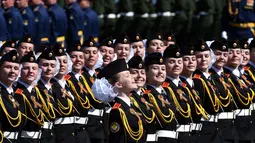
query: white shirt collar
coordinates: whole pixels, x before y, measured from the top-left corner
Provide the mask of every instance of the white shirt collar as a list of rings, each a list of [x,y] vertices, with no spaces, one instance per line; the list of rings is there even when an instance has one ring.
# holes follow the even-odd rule
[[[249,61],[249,64],[254,68],[255,68],[255,64],[253,62]]]
[[[139,95],[141,95],[142,91],[140,90],[136,90],[135,92]]]
[[[47,83],[42,79],[41,80],[42,82],[47,89],[48,90],[52,89],[51,88],[51,85],[50,85]]]
[[[238,69],[234,69],[226,66],[225,68],[229,69],[235,76],[240,77],[240,71]]]
[[[61,80],[55,77],[53,77],[60,85],[62,88],[65,88],[66,82],[65,80]]]
[[[13,89],[8,87],[4,84],[1,82],[0,81],[0,85],[1,83],[6,89],[9,94],[12,94],[13,93]]]
[[[205,72],[203,72],[203,74],[206,78],[207,80],[210,76],[210,74]]]
[[[162,86],[157,87],[153,85],[149,85],[151,86],[158,92],[161,94],[163,92],[165,92]]]
[[[241,74],[244,74],[245,72],[244,68],[240,68],[240,70],[239,70]]]
[[[223,69],[219,69],[213,66],[212,67],[212,68],[220,77],[223,72]]]
[[[190,86],[193,87],[194,83],[193,80],[187,77],[183,76],[180,76],[185,79]]]
[[[90,69],[85,66],[85,68],[88,72],[91,77],[95,74],[95,71]]]
[[[180,80],[181,79],[177,78],[176,79],[169,76],[166,77],[169,79],[178,87]]]
[[[81,75],[80,73],[77,73],[73,71],[72,72],[75,76],[75,77],[79,82]]]
[[[131,107],[131,102],[129,97],[127,97],[117,96],[117,98],[121,99],[123,101],[130,107]]]
[[[31,92],[34,87],[31,85],[29,85],[21,80],[18,80],[18,82],[24,86],[25,86],[26,89],[31,93]]]

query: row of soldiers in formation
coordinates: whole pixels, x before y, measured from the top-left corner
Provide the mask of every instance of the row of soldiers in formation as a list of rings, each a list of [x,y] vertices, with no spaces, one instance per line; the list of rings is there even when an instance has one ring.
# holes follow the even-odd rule
[[[33,39],[27,36],[17,42],[7,41],[1,48],[2,57],[0,61],[0,98],[1,114],[0,118],[2,138],[1,142],[41,142],[53,143],[70,142],[95,143],[114,142],[118,143],[149,142],[167,143],[172,142],[253,142],[255,129],[254,111],[255,53],[255,40],[249,44],[246,40],[238,41],[226,41],[225,39],[215,40],[209,47],[202,39],[179,48],[177,44],[171,41],[164,44],[165,39],[173,39],[173,37],[164,37],[158,34],[144,43],[140,35],[136,34],[129,38],[126,34],[122,34],[114,41],[110,36],[98,44],[93,37],[89,37],[82,46],[78,40],[65,50],[60,44],[50,45],[45,45],[43,52],[38,54],[38,58],[35,57]],[[99,52],[102,56],[102,67],[94,69],[99,57]],[[134,52],[134,56],[128,61],[131,48]],[[67,68],[71,65],[70,72]],[[113,60],[116,54],[117,60]]]

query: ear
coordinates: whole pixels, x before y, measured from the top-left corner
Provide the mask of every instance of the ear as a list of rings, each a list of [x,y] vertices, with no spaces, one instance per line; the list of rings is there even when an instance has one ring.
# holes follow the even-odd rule
[[[120,88],[122,88],[122,84],[120,82],[116,82],[115,85],[115,87]]]

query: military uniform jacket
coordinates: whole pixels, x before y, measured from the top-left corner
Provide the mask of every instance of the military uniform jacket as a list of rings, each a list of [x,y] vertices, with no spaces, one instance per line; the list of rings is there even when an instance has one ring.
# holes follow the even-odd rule
[[[9,34],[8,33],[6,21],[3,14],[4,14],[4,11],[1,7],[0,9],[0,26],[1,24],[0,29],[0,41],[3,41],[8,39]]]
[[[211,115],[215,115],[220,109],[220,103],[218,97],[220,94],[211,80],[207,79],[201,71],[197,70],[194,73],[193,79],[195,87],[197,90],[202,102],[202,104],[207,113]]]
[[[18,81],[16,88],[15,94],[14,96],[17,100],[20,105],[20,111],[24,114],[29,118],[33,120],[33,121],[26,119],[24,125],[25,123],[25,125],[22,130],[29,131],[39,131],[44,122],[45,118],[46,118],[45,115],[41,109],[42,107],[42,105],[38,96],[36,93],[36,92],[35,88],[31,89],[31,94],[26,87],[22,84],[19,82]]]
[[[254,64],[249,62],[244,68],[246,75],[249,81],[251,81],[254,85],[255,81],[255,75],[254,77],[255,71],[255,67],[251,64]]]
[[[148,101],[154,106],[156,115],[159,120],[159,123],[157,127],[157,130],[168,130],[175,131],[177,123],[175,119],[176,108],[172,100],[169,100],[169,97],[171,97],[170,93],[167,91],[164,92],[166,93],[159,93],[155,88],[150,85],[147,85],[146,89],[147,89],[144,93],[144,98]]]
[[[8,9],[5,9],[4,17],[5,17],[7,28],[10,35],[10,37],[9,38],[14,40],[18,40],[22,38],[23,34],[23,20],[20,13],[19,12],[16,8],[12,7]]]
[[[19,104],[14,97],[14,93],[9,93],[7,89],[1,83],[0,85],[0,95],[1,117],[1,126],[2,124],[1,130],[4,131],[20,131],[24,125],[24,121],[26,117],[23,116],[20,111],[20,106]]]
[[[35,26],[35,18],[33,13],[29,6],[26,7],[22,9],[20,9],[20,12],[23,19],[23,25],[24,29],[23,32],[23,36],[30,35],[33,39],[35,36],[36,31]]]
[[[126,102],[121,99],[117,98],[115,98],[116,103],[115,104],[112,109],[109,116],[109,127],[110,131],[109,142],[118,143],[136,143],[138,139],[141,143],[146,141],[145,133],[144,128],[146,124],[141,115],[134,110],[134,108],[130,107]],[[130,132],[135,134],[131,136]]]
[[[65,36],[68,28],[68,23],[66,14],[63,8],[61,7],[57,4],[52,4],[54,5],[51,5],[48,11],[49,11],[51,33],[50,34],[50,41],[53,45],[54,44],[57,42],[57,37],[64,36]]]
[[[86,39],[90,36],[97,37],[98,39],[100,32],[100,25],[97,13],[92,9],[91,8],[87,8],[85,9],[84,10],[84,15],[85,19],[84,26],[84,38]]]

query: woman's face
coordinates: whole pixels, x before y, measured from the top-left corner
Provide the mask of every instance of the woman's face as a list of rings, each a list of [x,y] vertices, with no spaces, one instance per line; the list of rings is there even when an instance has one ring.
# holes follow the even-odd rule
[[[144,56],[145,46],[144,48],[144,43],[141,41],[137,42],[132,43],[132,46],[134,51],[134,55],[137,56],[143,57]]]
[[[144,86],[146,82],[146,78],[145,69],[138,69],[132,68],[131,67],[130,72],[134,79],[136,84],[138,87],[139,88],[144,87]]]
[[[163,41],[155,39],[153,40],[151,40],[149,44],[148,51],[147,52],[149,53],[158,52],[162,53],[163,52],[165,48],[164,49],[164,45]]]
[[[248,49],[242,49],[242,52],[243,60],[241,64],[243,66],[247,65],[250,59],[250,50]]]
[[[151,66],[150,64],[148,71],[146,71],[147,78],[148,82],[148,84],[155,85],[160,85],[165,81],[166,77],[166,69],[165,65],[153,64]]]
[[[210,51],[201,51],[203,52],[198,52],[196,53],[197,65],[197,69],[203,71],[207,70],[209,68],[210,64],[211,57],[210,56]]]
[[[117,74],[118,78],[118,80],[115,84],[115,86],[119,88],[119,90],[121,90],[123,92],[127,94],[136,89],[137,89],[137,86],[134,79],[130,73],[129,71],[123,71]]]
[[[187,56],[183,56],[183,72],[194,72],[195,71],[197,66],[196,57],[195,55],[185,55]]]
[[[62,75],[62,76],[66,74],[68,71],[68,59],[66,55],[62,56],[58,56],[57,58],[59,62],[59,70],[58,75]]]
[[[224,51],[214,50],[214,52],[216,60],[214,64],[214,66],[221,69],[222,67],[223,69],[223,66],[227,63],[228,59],[228,52]]]
[[[230,49],[229,52],[227,65],[233,68],[234,68],[238,67],[241,63],[242,55],[241,49]]]

